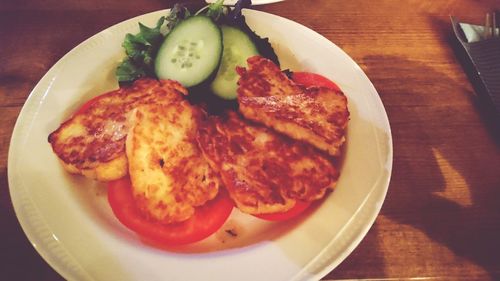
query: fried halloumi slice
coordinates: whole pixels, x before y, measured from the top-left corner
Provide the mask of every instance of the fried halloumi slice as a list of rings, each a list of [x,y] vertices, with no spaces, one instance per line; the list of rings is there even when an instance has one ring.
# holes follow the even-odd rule
[[[140,79],[130,86],[106,93],[91,100],[68,120],[61,124],[59,128],[49,135],[48,140],[66,171],[102,181],[107,181],[121,178],[127,174],[127,159],[125,153],[125,139],[129,129],[128,120],[130,111],[142,104],[150,104],[154,103],[165,104],[181,101],[188,91],[177,82],[168,80],[160,81],[150,79]]]
[[[341,91],[323,87],[311,87],[305,88],[293,82],[270,60],[257,56],[248,59],[248,69],[238,68],[239,78],[238,97],[239,109],[244,117],[267,126],[294,139],[304,141],[333,156],[338,156],[342,145],[345,141],[345,130],[349,117],[346,97]]]
[[[329,157],[308,144],[291,139],[263,126],[252,123],[242,118],[234,112],[229,112],[227,118],[221,117],[211,117],[202,123],[199,130],[197,139],[200,147],[212,167],[219,172],[225,186],[236,205],[241,211],[251,214],[267,214],[287,211],[295,205],[296,200],[311,201],[322,198],[328,190],[333,189],[339,174],[337,170]]]
[[[196,143],[196,137],[199,121],[203,114],[199,108],[191,105],[186,101],[165,105],[149,105],[139,106],[132,115],[131,120],[132,127],[127,137],[126,148],[133,194],[137,205],[144,214],[158,222],[166,224],[183,221],[191,217],[194,213],[195,207],[202,205],[216,196],[221,184],[219,176],[209,165]]]

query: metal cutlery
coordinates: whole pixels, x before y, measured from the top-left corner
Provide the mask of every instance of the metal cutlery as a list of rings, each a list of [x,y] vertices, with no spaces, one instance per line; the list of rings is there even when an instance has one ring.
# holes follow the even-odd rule
[[[484,39],[488,39],[498,37],[500,37],[500,33],[497,30],[498,23],[497,22],[497,17],[498,11],[495,11],[490,13],[486,13],[485,20],[485,24],[483,32],[483,35]]]

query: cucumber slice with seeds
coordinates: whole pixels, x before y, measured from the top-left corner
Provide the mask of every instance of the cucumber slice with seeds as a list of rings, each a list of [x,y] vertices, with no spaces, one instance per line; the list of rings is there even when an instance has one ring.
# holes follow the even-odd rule
[[[228,100],[237,98],[237,82],[239,77],[235,70],[237,66],[246,66],[246,60],[250,57],[259,54],[257,48],[247,34],[239,29],[233,27],[222,25],[221,28],[223,36],[223,51],[221,63],[216,76],[214,80],[211,84],[211,89],[217,96]]]
[[[222,33],[219,27],[209,18],[205,16],[194,16],[185,20],[178,25],[169,33],[160,47],[155,62],[155,71],[158,78],[176,80],[186,87],[190,87],[195,86],[211,78],[218,68],[222,55],[223,46]]]

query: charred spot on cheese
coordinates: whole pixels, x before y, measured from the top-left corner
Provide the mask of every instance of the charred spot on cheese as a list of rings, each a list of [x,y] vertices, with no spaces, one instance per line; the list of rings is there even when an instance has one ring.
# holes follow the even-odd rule
[[[296,200],[310,201],[322,198],[329,189],[333,188],[338,177],[338,172],[330,158],[309,145],[289,138],[279,134],[268,128],[248,122],[233,112],[229,112],[226,118],[220,117],[211,117],[200,125],[197,139],[203,153],[214,170],[219,172],[223,182],[231,197],[239,209],[250,214],[259,214],[281,212],[291,209],[295,204]]]
[[[153,104],[140,106],[136,110],[130,132],[127,137],[126,148],[133,194],[137,201],[138,208],[148,217],[163,224],[179,222],[189,219],[194,213],[195,207],[200,206],[215,197],[221,184],[219,176],[208,164],[198,147],[195,139],[200,119],[203,114],[197,107],[190,105],[187,100],[167,105],[161,105]]]
[[[127,160],[125,154],[125,139],[129,129],[128,118],[132,110],[142,104],[150,104],[154,103],[165,104],[181,101],[183,96],[187,94],[187,90],[178,83],[173,81],[160,81],[149,79],[140,79],[130,86],[106,93],[95,99],[86,109],[78,112],[68,120],[61,124],[59,128],[49,135],[48,140],[53,150],[62,162],[64,168],[70,172],[80,174],[103,181],[118,179],[127,174]]]
[[[239,108],[244,117],[267,126],[294,139],[306,142],[334,156],[338,156],[342,145],[345,141],[345,131],[349,117],[346,97],[341,91],[323,87],[314,87],[304,88],[296,84],[284,74],[280,70],[272,61],[261,57],[253,57],[248,60],[248,69],[239,68],[238,72],[240,75],[238,91],[238,98]]]

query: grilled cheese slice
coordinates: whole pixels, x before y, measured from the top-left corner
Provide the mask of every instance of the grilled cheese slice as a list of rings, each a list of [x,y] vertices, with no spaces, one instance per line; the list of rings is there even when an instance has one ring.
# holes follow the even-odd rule
[[[150,79],[136,80],[133,85],[109,92],[95,98],[66,121],[56,130],[49,135],[48,140],[66,171],[102,181],[107,181],[121,178],[127,174],[127,159],[125,153],[125,139],[129,129],[128,119],[132,110],[142,104],[151,104],[155,103],[164,104],[181,101],[188,91],[177,82],[167,80],[161,81]]]
[[[218,174],[211,168],[199,149],[195,139],[199,121],[202,116],[200,109],[191,105],[186,101],[165,105],[157,105],[153,104],[141,106],[134,110],[131,119],[132,126],[126,141],[126,150],[133,193],[138,207],[146,216],[161,223],[168,224],[187,220],[193,215],[196,206],[200,206],[215,197],[221,184]]]
[[[305,88],[288,79],[272,61],[258,56],[248,59],[248,69],[238,68],[239,78],[238,97],[239,109],[244,117],[267,126],[294,139],[306,142],[333,156],[338,156],[342,145],[345,141],[345,131],[349,117],[349,112],[347,106],[347,100],[344,94],[340,91],[322,87],[313,87]]]
[[[338,171],[328,157],[308,144],[293,140],[270,129],[247,121],[234,112],[229,112],[227,117],[211,117],[202,124],[199,130],[197,139],[200,147],[212,167],[219,172],[225,186],[236,205],[241,211],[251,214],[267,214],[287,211],[293,207],[297,200],[310,201],[322,198],[329,190],[333,189],[338,177]]]

